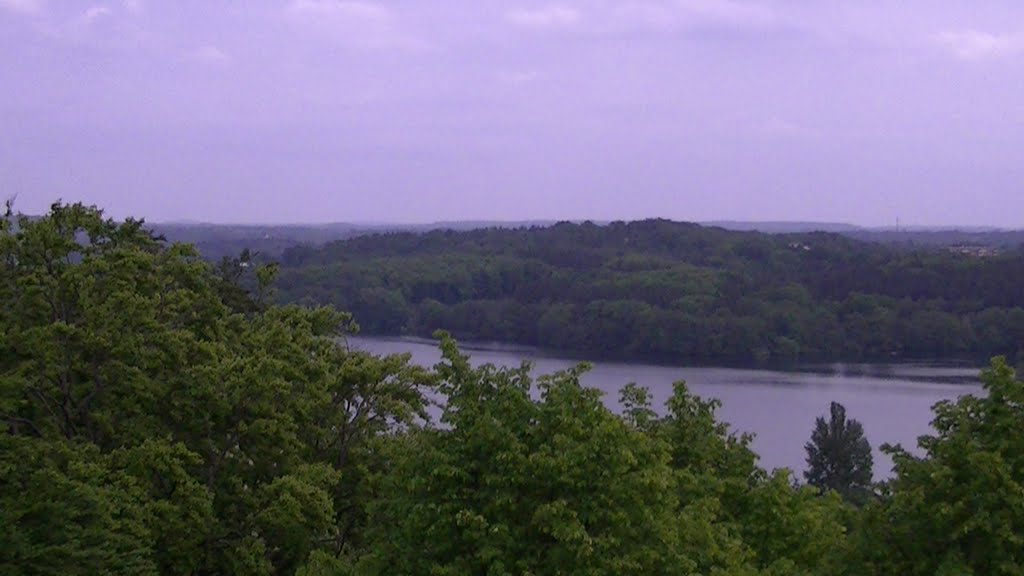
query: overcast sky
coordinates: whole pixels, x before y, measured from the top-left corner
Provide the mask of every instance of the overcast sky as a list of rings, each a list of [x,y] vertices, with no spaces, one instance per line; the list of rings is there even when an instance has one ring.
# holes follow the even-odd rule
[[[422,221],[481,219],[634,219],[638,218],[841,221],[862,224],[964,224],[1024,227],[1024,3],[1019,0],[859,2],[824,0],[584,0],[504,2],[495,0],[282,0],[276,1],[0,0],[0,196],[16,195],[19,210],[38,213],[57,198],[98,204],[114,217],[229,222]]]

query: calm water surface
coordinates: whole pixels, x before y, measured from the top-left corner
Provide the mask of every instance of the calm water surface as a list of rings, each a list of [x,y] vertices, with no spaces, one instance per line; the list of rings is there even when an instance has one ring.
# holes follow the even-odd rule
[[[848,417],[860,420],[875,451],[875,476],[881,478],[891,475],[891,460],[879,452],[878,447],[885,442],[916,448],[916,437],[931,432],[932,405],[939,401],[982,392],[978,377],[980,367],[955,367],[920,364],[857,365],[845,364],[806,366],[794,371],[701,367],[672,367],[633,363],[598,363],[583,378],[584,385],[602,390],[608,405],[615,409],[619,389],[627,383],[634,382],[650,389],[656,407],[661,407],[670,395],[673,381],[685,380],[692,391],[704,397],[718,398],[722,403],[718,415],[736,431],[754,433],[753,449],[761,456],[760,464],[767,469],[787,467],[799,474],[805,469],[804,444],[809,438],[816,417],[827,414],[830,401],[837,401],[846,406]],[[535,376],[573,367],[577,360],[546,356],[540,351],[510,347],[476,347],[464,345],[462,350],[470,356],[474,365],[489,363],[499,366],[518,366],[523,359],[533,362]],[[431,366],[440,359],[440,352],[433,343],[416,340],[357,337],[348,339],[351,347],[378,354],[409,353],[416,364]]]

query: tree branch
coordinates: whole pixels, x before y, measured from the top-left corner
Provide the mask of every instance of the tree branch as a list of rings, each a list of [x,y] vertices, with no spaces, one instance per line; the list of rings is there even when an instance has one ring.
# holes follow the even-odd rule
[[[19,425],[27,425],[32,431],[36,437],[42,437],[43,435],[35,423],[28,419],[18,417],[11,415],[0,413],[0,419],[6,422],[11,426],[13,435],[19,435]]]

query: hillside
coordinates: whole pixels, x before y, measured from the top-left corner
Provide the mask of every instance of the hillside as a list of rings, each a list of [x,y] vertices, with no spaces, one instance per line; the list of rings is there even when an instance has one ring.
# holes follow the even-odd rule
[[[276,259],[288,248],[296,246],[318,246],[358,236],[399,232],[423,233],[438,230],[468,231],[489,228],[515,229],[553,226],[554,221],[453,221],[415,224],[387,223],[279,224],[225,224],[180,222],[150,224],[149,228],[169,241],[193,243],[204,257],[212,261],[236,255],[245,249],[261,254],[265,258]],[[860,227],[842,223],[713,221],[700,224],[728,230],[777,234],[832,232],[863,241],[894,245],[904,249],[964,247],[981,247],[1002,250],[1020,245],[1024,240],[1024,231],[1008,230],[956,228],[916,228],[904,229]]]
[[[234,256],[247,249],[269,258],[276,258],[287,248],[300,245],[317,246],[357,236],[394,232],[427,232],[433,230],[468,230],[492,227],[515,228],[525,226],[550,225],[554,222],[540,221],[536,222],[457,221],[415,224],[383,223],[277,224],[227,224],[182,222],[150,224],[149,229],[171,242],[193,243],[205,258],[215,261],[227,256]]]
[[[510,342],[603,358],[640,359],[682,363],[812,360],[816,361],[951,358],[978,358],[998,354],[1015,356],[1024,336],[1024,252],[1010,248],[990,258],[931,249],[911,249],[861,241],[832,233],[764,234],[658,220],[603,225],[562,223],[550,227],[390,233],[356,237],[319,247],[293,247],[282,252],[278,298],[287,302],[328,303],[353,312],[365,333],[428,335],[440,327],[466,339]]]

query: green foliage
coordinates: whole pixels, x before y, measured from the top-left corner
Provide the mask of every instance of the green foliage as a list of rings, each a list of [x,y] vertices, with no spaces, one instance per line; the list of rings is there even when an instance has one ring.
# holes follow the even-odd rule
[[[0,574],[8,575],[119,574],[124,575],[157,574],[153,537],[148,520],[143,493],[131,477],[109,465],[109,459],[90,444],[52,441],[13,435],[0,435]]]
[[[859,421],[846,418],[846,410],[840,403],[832,402],[830,406],[830,418],[827,422],[823,417],[817,417],[810,441],[805,445],[808,469],[803,473],[807,483],[823,491],[833,490],[850,503],[864,503],[872,493],[873,461],[870,444],[864,435],[863,427]]]
[[[935,435],[921,437],[918,444],[926,452],[923,458],[915,457],[899,447],[885,447],[895,458],[897,476],[891,483],[891,498],[885,507],[885,525],[876,532],[889,543],[892,554],[887,560],[886,569],[905,574],[974,574],[1001,575],[1020,574],[1024,569],[1024,396],[1024,383],[1016,380],[1013,372],[1000,357],[981,375],[987,395],[983,397],[964,396],[955,402],[941,402],[935,408]]]
[[[983,375],[987,396],[937,404],[934,435],[921,438],[922,457],[892,447],[897,475],[862,507],[849,506],[836,492],[796,486],[788,472],[759,469],[748,436],[734,434],[716,415],[717,401],[698,398],[680,381],[664,408],[651,406],[649,391],[631,384],[621,390],[621,415],[608,410],[598,392],[580,385],[586,366],[535,378],[527,364],[517,368],[474,367],[447,334],[439,334],[443,361],[430,370],[410,365],[408,356],[380,357],[348,349],[343,336],[355,329],[351,316],[328,308],[276,307],[267,301],[276,271],[272,265],[243,266],[252,254],[211,267],[186,246],[162,244],[135,221],[113,223],[94,208],[56,204],[43,219],[8,216],[0,221],[0,440],[0,574],[300,574],[304,576],[395,574],[608,574],[822,575],[857,574],[1020,574],[1024,567],[1024,388],[1001,358]],[[581,308],[616,339],[631,337],[667,309],[697,315],[730,334],[701,345],[713,351],[745,338],[759,354],[803,353],[803,341],[750,337],[762,324],[780,330],[790,321],[743,295],[744,276],[720,285],[704,271],[678,268],[671,254],[696,249],[708,263],[751,257],[783,269],[800,255],[776,253],[755,237],[740,238],[725,252],[704,244],[699,250],[678,238],[678,230],[657,223],[631,242],[649,247],[650,255],[625,253],[606,260],[607,236],[594,226],[559,227],[579,248],[528,246],[542,261],[502,258],[474,269],[418,269],[417,292],[434,315],[455,308],[500,332],[520,330],[528,317],[581,342],[604,346],[573,320]],[[865,485],[863,431],[834,404],[831,424],[821,419],[812,444],[813,483],[837,489],[849,498]],[[596,276],[603,299],[537,306],[529,299],[545,294],[524,277],[572,292],[572,275],[546,275],[550,264],[588,274],[589,267],[653,272],[649,278],[618,279],[649,301],[626,298]],[[853,342],[886,351],[894,342],[876,330],[894,320],[893,311],[873,297],[849,296],[842,305],[875,337]],[[383,309],[407,295],[401,269],[380,267],[381,284],[359,292]],[[814,291],[792,283],[770,289],[771,301],[790,311],[814,302]],[[721,297],[751,314],[739,325],[714,311]],[[676,295],[659,281],[680,274],[693,280],[691,295]],[[466,301],[467,294],[498,296],[512,290],[525,300]],[[668,324],[652,341],[671,343],[685,324]],[[933,332],[952,326],[937,318],[920,319]],[[927,267],[912,275],[928,290]],[[1001,323],[993,342],[1017,329]],[[399,237],[389,249],[410,250]],[[432,403],[440,422],[427,417]]]
[[[367,477],[382,464],[376,438],[422,421],[432,377],[402,357],[379,358],[339,347],[339,338],[354,327],[349,316],[329,309],[276,308],[261,303],[275,268],[257,268],[255,295],[247,293],[237,272],[246,256],[215,271],[186,246],[165,246],[145,232],[140,221],[113,223],[92,207],[55,205],[47,216],[36,220],[10,215],[0,225],[0,297],[0,417],[4,446],[0,480],[4,529],[0,533],[1,566],[9,573],[211,573],[226,574],[293,573],[315,550],[334,555],[356,545],[366,514]]]
[[[691,394],[683,383],[679,382],[667,404],[668,412],[652,431],[669,446],[676,488],[681,506],[680,515],[684,556],[696,560],[696,573],[763,574],[837,574],[841,573],[839,560],[846,546],[841,503],[836,499],[819,497],[811,490],[795,488],[787,472],[780,471],[770,475],[756,466],[756,456],[749,448],[750,436],[735,436],[714,416],[719,402],[703,400]]]
[[[381,497],[370,519],[371,551],[360,563],[360,570],[369,574],[687,574],[689,565],[677,547],[676,502],[665,447],[610,413],[596,392],[579,385],[582,367],[532,381],[526,365],[517,369],[471,368],[450,339],[442,341],[446,361],[437,367],[447,399],[441,421],[445,427],[417,431],[392,443],[395,470],[384,478]]]
[[[664,417],[658,417],[645,390],[632,384],[622,389],[624,416],[616,417],[603,406],[597,392],[579,386],[582,367],[533,380],[526,365],[517,369],[471,368],[449,338],[441,341],[446,360],[437,367],[446,401],[440,428],[419,430],[390,443],[396,468],[382,478],[382,493],[371,514],[367,552],[356,565],[357,574],[839,574],[846,543],[842,503],[836,498],[821,498],[811,489],[795,489],[784,472],[770,476],[756,467],[747,436],[735,436],[713,416],[717,403],[692,396],[679,382]]]
[[[1017,355],[1023,337],[1024,297],[1017,288],[1024,278],[1024,250],[1007,251],[997,257],[977,258],[938,249],[909,250],[821,233],[780,235],[739,232],[659,220],[604,225],[563,223],[544,228],[395,233],[353,238],[318,248],[296,247],[285,251],[279,277],[279,301],[327,303],[352,312],[368,333],[428,335],[441,328],[465,339],[512,342],[600,358],[641,359],[672,362],[790,362],[798,360],[891,360],[895,358],[988,358],[996,354]]]

